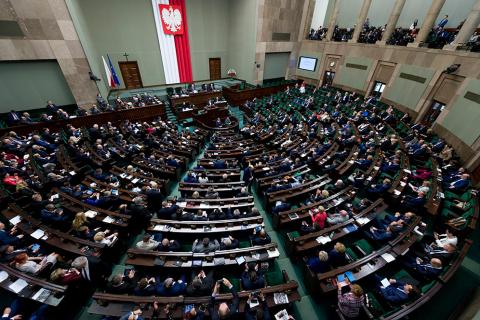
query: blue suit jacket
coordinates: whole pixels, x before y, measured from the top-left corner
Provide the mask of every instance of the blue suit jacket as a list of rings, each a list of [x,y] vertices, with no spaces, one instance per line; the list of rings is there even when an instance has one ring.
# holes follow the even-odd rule
[[[159,284],[156,289],[158,295],[161,296],[169,296],[167,297],[178,296],[184,294],[186,288],[186,284],[185,282],[179,283],[177,280],[170,288],[166,288],[163,283]]]
[[[390,285],[385,288],[380,288],[381,293],[384,298],[388,301],[394,303],[401,303],[407,301],[409,297],[407,293],[403,292],[403,287],[405,283],[397,280],[396,283]]]
[[[0,231],[0,244],[5,245],[9,245],[19,241],[19,238],[15,236],[10,235],[8,232],[4,231]]]

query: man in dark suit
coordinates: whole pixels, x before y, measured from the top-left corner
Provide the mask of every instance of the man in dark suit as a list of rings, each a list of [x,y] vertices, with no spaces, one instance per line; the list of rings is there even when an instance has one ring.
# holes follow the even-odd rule
[[[409,255],[406,255],[404,262],[405,266],[426,277],[435,277],[441,274],[443,266],[442,265],[442,261],[438,258],[431,258],[429,262],[425,262],[420,258]]]
[[[241,276],[241,280],[242,288],[245,290],[254,290],[259,289],[265,287],[265,279],[263,275],[259,272],[258,271],[258,264],[254,263],[248,263],[245,270]]]
[[[16,227],[12,228],[8,233],[5,229],[5,225],[4,224],[0,222],[0,245],[13,245],[19,242],[23,237],[23,235],[15,235],[16,233]]]
[[[184,294],[186,287],[185,278],[183,275],[182,278],[176,281],[172,278],[170,277],[166,279],[161,283],[157,284],[156,289],[158,295],[161,296],[165,296],[172,297],[182,295]]]
[[[271,243],[271,239],[270,236],[266,233],[265,229],[262,228],[260,231],[254,230],[254,235],[252,240],[252,244],[255,246],[260,246],[265,245]]]
[[[164,238],[160,244],[157,248],[158,251],[165,252],[175,252],[180,251],[181,245],[180,247],[180,243],[176,240],[169,240],[168,238]]]
[[[394,279],[389,279],[390,286],[382,287],[381,284],[381,276],[375,275],[377,280],[380,293],[384,299],[391,303],[398,304],[403,303],[407,301],[413,296],[419,292],[417,288],[413,285],[407,282],[402,281]]]
[[[106,289],[108,293],[115,294],[132,294],[136,286],[135,271],[131,269],[125,277],[123,274],[117,274],[113,276],[111,280],[107,284]]]
[[[249,165],[244,169],[243,174],[243,180],[247,186],[249,193],[251,190],[251,185],[253,181],[253,166],[251,165]]]
[[[72,261],[72,267],[77,269],[81,274],[82,278],[87,281],[97,284],[105,282],[105,277],[110,271],[110,266],[105,262],[99,258],[94,256],[80,256]]]
[[[18,113],[13,110],[11,110],[7,115],[7,122],[9,126],[13,126],[14,125],[19,124],[19,123],[21,119]]]
[[[48,102],[47,100],[46,110],[47,108],[48,113],[53,114],[55,114],[57,112],[58,108],[50,99]]]
[[[384,179],[382,183],[383,184],[376,184],[372,185],[368,190],[367,188],[367,194],[372,195],[381,195],[389,190],[391,186],[391,182],[390,179]]]
[[[192,280],[191,284],[187,286],[186,291],[187,296],[197,296],[195,297],[204,296],[208,296],[211,292],[212,288],[214,284],[213,273],[212,269],[207,275],[202,269],[198,274],[192,273]]]
[[[408,195],[401,201],[403,207],[407,210],[413,210],[417,211],[423,207],[426,201],[424,192],[420,191],[419,190],[416,197],[415,197]]]
[[[212,320],[227,319],[234,319],[238,315],[239,299],[238,294],[233,286],[228,279],[224,278],[216,282],[211,298],[208,308]],[[220,286],[222,282],[230,291],[233,297],[230,305],[225,302],[223,302],[219,305],[218,310],[215,310],[215,299],[219,292]]]
[[[328,259],[331,266],[336,267],[342,266],[347,264],[348,262],[345,254],[346,250],[345,245],[339,242],[337,242],[334,247],[333,249],[328,252]]]
[[[446,184],[444,184],[444,188],[450,191],[458,193],[465,192],[469,185],[470,185],[469,174],[463,173],[459,179],[454,180],[450,183]]]

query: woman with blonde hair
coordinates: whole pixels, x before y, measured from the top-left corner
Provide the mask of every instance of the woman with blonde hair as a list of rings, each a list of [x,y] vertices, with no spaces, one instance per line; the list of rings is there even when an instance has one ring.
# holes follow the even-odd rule
[[[116,238],[117,240],[118,233],[113,233],[107,236],[105,232],[98,232],[94,235],[93,239],[96,243],[100,243],[104,244],[108,246],[112,246],[115,242]]]
[[[72,226],[73,230],[78,232],[80,228],[81,227],[87,224],[88,224],[87,218],[84,212],[78,212],[75,216],[74,220],[72,222]]]
[[[342,287],[345,285],[341,282],[337,282],[338,303],[338,307],[341,313],[347,318],[357,318],[360,314],[361,309],[362,309],[364,304],[364,300],[363,289],[357,284],[351,284],[346,280],[345,280],[350,287],[350,292],[342,294]]]

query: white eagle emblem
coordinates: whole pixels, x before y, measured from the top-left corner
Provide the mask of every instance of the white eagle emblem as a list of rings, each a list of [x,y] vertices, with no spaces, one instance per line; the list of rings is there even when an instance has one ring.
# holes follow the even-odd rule
[[[174,33],[180,30],[181,29],[182,19],[180,11],[177,9],[173,9],[170,5],[169,9],[164,8],[161,13],[163,21],[165,25],[166,29]]]

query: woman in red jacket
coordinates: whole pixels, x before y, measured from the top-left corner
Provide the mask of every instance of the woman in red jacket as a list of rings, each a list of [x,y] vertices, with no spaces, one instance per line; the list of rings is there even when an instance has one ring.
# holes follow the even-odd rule
[[[324,208],[325,207],[319,206],[318,208],[313,210],[313,213],[311,209],[309,212],[309,213],[312,219],[312,223],[315,224],[317,224],[320,229],[323,229],[325,226],[325,222],[327,218],[327,214]]]

